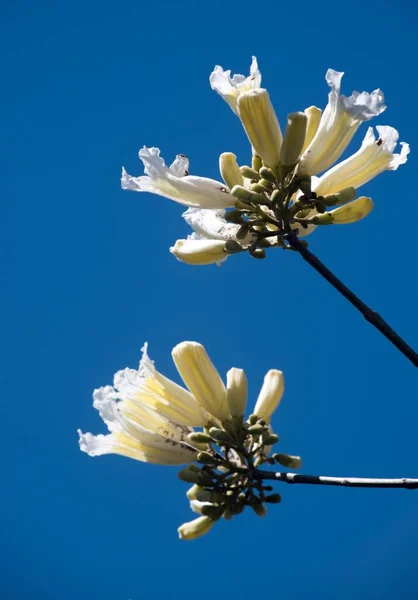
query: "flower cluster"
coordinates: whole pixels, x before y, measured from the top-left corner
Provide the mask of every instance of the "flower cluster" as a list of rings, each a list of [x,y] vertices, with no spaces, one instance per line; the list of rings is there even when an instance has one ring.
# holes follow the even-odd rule
[[[272,488],[264,485],[259,467],[264,463],[279,463],[291,468],[300,467],[300,458],[284,454],[271,454],[271,447],[279,441],[271,426],[271,417],[281,400],[284,390],[284,379],[281,371],[271,370],[267,372],[252,415],[245,421],[247,398],[247,380],[244,370],[233,368],[228,371],[225,385],[202,345],[195,342],[182,342],[173,349],[172,356],[178,371],[188,389],[183,388],[157,371],[144,346],[138,370],[126,369],[115,373],[113,386],[106,386],[94,391],[94,405],[111,433],[107,435],[95,435],[79,432],[80,449],[91,456],[114,453],[145,462],[167,465],[188,465],[179,472],[180,479],[194,484],[187,494],[192,510],[202,515],[198,518],[181,526],[178,531],[181,539],[193,539],[207,532],[220,517],[229,519],[249,506],[261,517],[266,513],[265,503],[276,503],[281,500],[279,494],[271,494]]]
[[[362,123],[380,115],[386,108],[381,90],[360,93],[355,91],[348,98],[340,93],[343,73],[330,69],[326,72],[326,81],[330,88],[327,105],[323,111],[315,106],[288,115],[286,129],[283,135],[267,90],[261,87],[261,74],[254,56],[248,76],[234,75],[217,65],[210,77],[210,85],[228,104],[241,121],[252,148],[251,165],[239,166],[235,155],[229,152],[220,155],[220,171],[224,182],[190,175],[188,158],[179,154],[170,167],[166,166],[157,148],[144,148],[138,153],[145,167],[146,176],[134,177],[122,170],[122,189],[145,191],[164,196],[189,207],[183,216],[194,232],[186,239],[179,239],[170,250],[180,260],[188,264],[203,265],[222,262],[231,254],[247,250],[254,258],[264,258],[266,248],[276,247],[292,249],[291,237],[308,235],[319,225],[352,223],[366,217],[375,206],[369,197],[357,197],[357,190],[384,170],[395,170],[408,159],[409,145],[402,141],[400,153],[395,153],[399,135],[391,126],[376,126],[377,134],[369,127],[360,149],[352,156],[336,164]]]

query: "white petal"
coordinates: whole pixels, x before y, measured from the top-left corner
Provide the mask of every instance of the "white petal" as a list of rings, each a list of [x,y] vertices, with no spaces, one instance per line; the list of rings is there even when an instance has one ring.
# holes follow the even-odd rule
[[[254,413],[269,422],[271,416],[278,406],[282,398],[284,391],[284,379],[282,371],[272,369],[268,371],[266,375],[254,409]]]
[[[399,135],[395,128],[387,126],[376,126],[379,136],[376,140],[372,127],[369,127],[360,149],[355,154],[333,167],[322,176],[314,187],[315,192],[320,195],[334,194],[347,187],[353,187],[357,189],[385,170],[395,170],[402,164],[406,162],[409,151],[409,144],[402,143],[402,149],[400,154],[393,154]]]
[[[314,175],[328,168],[339,158],[348,145],[361,123],[381,114],[385,109],[384,98],[382,91],[377,89],[371,93],[363,92],[354,92],[349,98],[339,94],[343,73],[328,69],[326,76],[326,80],[331,89],[327,106],[324,111],[316,134],[302,156],[299,167],[299,173]]]
[[[231,240],[237,241],[236,235],[240,229],[239,225],[227,222],[224,218],[225,210],[210,210],[189,208],[182,216],[189,225],[199,235],[196,239],[203,238],[215,240],[222,240],[226,241]],[[248,235],[245,239],[239,241],[244,247],[253,241],[253,235]]]
[[[228,406],[226,389],[218,372],[209,357],[205,349],[201,344],[194,342],[182,342],[175,347],[172,352],[172,356],[178,371],[184,382],[202,407],[206,409],[210,414],[221,421],[225,421],[231,418]]]
[[[212,89],[222,96],[236,114],[238,114],[237,109],[237,99],[240,94],[246,91],[259,88],[261,84],[261,74],[258,68],[257,59],[253,55],[250,70],[250,75],[246,77],[242,75],[234,75],[231,79],[231,70],[224,71],[222,67],[217,65],[210,76],[210,84]]]
[[[168,198],[184,205],[205,208],[224,208],[234,206],[235,200],[223,183],[207,178],[195,176],[184,175],[188,170],[188,159],[180,154],[169,169],[160,155],[159,148],[142,148],[138,154],[144,164],[145,176],[133,177],[123,168],[122,172],[121,183],[123,189],[140,192],[148,192]]]

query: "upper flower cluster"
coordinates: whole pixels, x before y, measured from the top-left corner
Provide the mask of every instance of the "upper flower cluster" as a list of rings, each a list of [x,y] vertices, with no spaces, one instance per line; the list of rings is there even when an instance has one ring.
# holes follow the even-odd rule
[[[135,191],[146,191],[167,197],[191,208],[183,215],[194,231],[187,239],[178,240],[170,250],[182,262],[200,265],[223,262],[230,253],[248,249],[253,256],[264,257],[264,248],[273,246],[286,247],[286,237],[291,231],[300,236],[306,235],[322,224],[348,224],[365,217],[374,207],[369,197],[356,198],[357,189],[385,170],[395,170],[408,159],[409,146],[402,141],[400,154],[395,152],[399,135],[393,127],[377,126],[378,136],[369,128],[360,149],[352,156],[336,164],[362,123],[380,115],[386,109],[383,92],[378,89],[370,93],[354,91],[349,97],[341,93],[342,73],[329,68],[325,78],[330,88],[328,103],[323,111],[315,106],[288,115],[286,130],[283,134],[267,90],[261,87],[261,76],[256,58],[252,58],[249,76],[233,75],[218,65],[210,76],[210,85],[228,104],[241,121],[252,148],[251,166],[238,166],[235,155],[226,152],[220,156],[220,170],[224,182],[190,175],[188,158],[179,154],[171,166],[167,167],[156,148],[143,148],[139,153],[147,175],[134,178],[122,169],[122,188]],[[339,208],[327,210],[339,204]]]

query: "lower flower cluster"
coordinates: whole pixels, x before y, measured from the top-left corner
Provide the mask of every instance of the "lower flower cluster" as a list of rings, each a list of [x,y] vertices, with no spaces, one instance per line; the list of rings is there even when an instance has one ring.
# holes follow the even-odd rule
[[[106,386],[93,391],[94,405],[111,433],[106,435],[79,432],[80,449],[91,456],[113,453],[125,456],[144,462],[168,465],[187,465],[178,475],[183,480],[194,484],[187,494],[193,511],[203,514],[197,519],[178,528],[181,539],[193,539],[207,532],[220,517],[228,519],[244,510],[249,505],[260,517],[266,512],[265,503],[280,502],[279,494],[271,494],[272,488],[263,484],[259,469],[262,464],[278,462],[292,468],[300,467],[300,458],[288,455],[271,453],[271,448],[280,439],[273,431],[270,423],[272,415],[280,403],[284,390],[283,372],[271,369],[266,374],[252,415],[245,421],[247,398],[247,377],[242,369],[232,368],[228,371],[225,385],[202,345],[195,342],[182,342],[172,350],[173,359],[187,389],[170,380],[157,371],[144,346],[138,370],[128,369],[116,372],[113,386]]]

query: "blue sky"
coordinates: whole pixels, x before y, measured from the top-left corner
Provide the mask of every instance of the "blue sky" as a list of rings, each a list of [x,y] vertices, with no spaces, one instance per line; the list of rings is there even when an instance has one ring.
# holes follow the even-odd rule
[[[1,545],[0,588],[8,599],[155,600],[195,595],[203,600],[236,596],[244,600],[263,594],[294,600],[307,598],[415,599],[418,582],[418,492],[278,486],[284,500],[262,520],[251,514],[217,525],[207,537],[192,543],[179,542],[175,528],[192,516],[175,468],[149,466],[116,456],[91,459],[78,450],[76,428],[99,433],[105,429],[91,403],[92,389],[112,382],[114,371],[138,364],[142,343],[149,340],[151,356],[164,374],[177,378],[169,353],[175,344],[187,339],[203,342],[222,375],[233,365],[247,370],[253,400],[269,367],[284,370],[287,391],[274,420],[282,451],[302,455],[304,472],[331,475],[417,477],[416,423],[418,416],[415,368],[300,259],[291,253],[272,252],[264,262],[237,255],[220,267],[188,267],[176,261],[167,248],[188,232],[180,206],[161,198],[120,191],[120,165],[135,175],[143,172],[136,153],[142,145],[158,146],[168,161],[180,152],[190,156],[192,173],[218,178],[218,154],[233,150],[242,164],[249,161],[249,147],[238,120],[209,86],[208,77],[215,63],[245,74],[254,53],[281,122],[289,112],[327,103],[326,68],[345,70],[344,91],[383,88],[389,108],[374,124],[393,125],[413,148],[408,164],[371,182],[362,190],[374,199],[376,208],[366,220],[352,226],[323,228],[310,238],[311,249],[413,345],[418,346],[415,222],[418,218],[416,164],[417,132],[414,103],[418,90],[413,76],[417,14],[413,2],[368,2],[356,7],[334,2],[203,2],[17,2],[2,3],[0,46],[3,83],[0,144],[2,180],[3,384],[5,410]],[[358,148],[366,127],[354,139],[351,150]],[[260,326],[248,328],[248,313]]]

